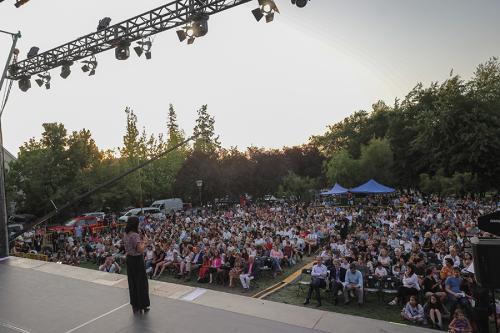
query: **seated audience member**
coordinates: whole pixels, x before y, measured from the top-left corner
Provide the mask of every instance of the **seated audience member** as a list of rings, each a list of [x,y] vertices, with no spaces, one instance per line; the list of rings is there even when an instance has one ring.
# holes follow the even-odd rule
[[[472,333],[473,331],[471,325],[469,321],[466,317],[463,311],[459,309],[457,309],[454,313],[454,317],[448,327],[450,333]]]
[[[440,272],[440,279],[443,281],[447,279],[449,277],[454,275],[453,270],[453,260],[450,258],[446,258],[444,261],[445,263],[442,268]]]
[[[326,287],[327,267],[323,263],[323,259],[319,256],[315,264],[312,268],[311,273],[311,281],[308,292],[307,297],[303,305],[309,304],[313,291],[315,291],[317,296],[317,307],[322,306],[321,299],[320,289]]]
[[[114,258],[110,255],[105,258],[105,262],[99,268],[100,271],[102,271],[110,273],[120,273],[121,269],[119,265],[115,262]]]
[[[233,267],[230,269],[229,274],[229,287],[234,287],[233,281],[234,279],[239,277],[242,272],[243,262],[243,260],[240,253],[236,253]]]
[[[338,293],[339,291],[343,291],[343,281],[345,281],[346,269],[340,267],[340,264],[338,260],[333,261],[333,267],[331,268],[330,279],[330,284],[329,289],[331,290],[333,299],[334,299],[334,304],[337,305],[338,303]]]
[[[397,305],[399,300],[404,301],[408,295],[417,295],[420,289],[419,282],[417,275],[414,273],[414,269],[413,265],[409,265],[406,271],[402,280],[403,285],[398,288],[397,296],[388,305]]]
[[[386,269],[382,264],[380,261],[377,264],[377,266],[374,271],[374,275],[379,279],[381,279],[388,275],[388,273]]]
[[[220,273],[221,275],[222,269],[222,263],[223,265],[222,259],[219,253],[218,252],[214,258],[212,258],[209,270],[209,283],[212,284],[213,282],[213,277],[214,275],[219,276]]]
[[[208,274],[210,268],[211,262],[211,260],[209,256],[207,255],[208,256],[204,256],[202,265],[201,266],[199,270],[198,278],[198,282],[205,282],[205,284],[208,280],[207,274]]]
[[[449,277],[445,281],[445,288],[447,295],[448,301],[451,303],[450,312],[454,313],[457,306],[459,306],[465,309],[469,310],[470,306],[470,302],[469,302],[468,297],[461,289],[462,282],[460,276],[460,270],[457,266],[454,269],[454,275]]]
[[[440,298],[440,301],[444,301],[446,294],[443,290],[440,282],[435,280],[435,267],[431,267],[426,269],[426,272],[425,277],[423,281],[423,289],[426,299],[427,299],[432,295],[434,295]]]
[[[250,287],[250,281],[255,278],[256,268],[254,264],[255,262],[255,257],[251,256],[250,256],[247,263],[244,268],[242,274],[241,273],[239,277],[243,288],[243,292],[248,292],[248,291]]]
[[[305,239],[305,242],[307,246],[308,250],[308,256],[311,256],[311,250],[317,246],[317,236],[315,232],[310,230],[308,230],[308,233]]]
[[[283,260],[291,266],[295,264],[294,251],[293,246],[292,246],[290,241],[288,240],[287,240],[285,245],[283,248]]]
[[[163,261],[160,262],[156,264],[153,274],[152,278],[155,279],[159,278],[165,269],[172,265],[174,253],[172,249],[167,246],[166,249]]]
[[[183,277],[187,280],[188,280],[190,276],[191,264],[193,260],[195,255],[193,249],[193,247],[190,243],[187,248],[185,257],[183,259],[180,263],[178,277]]]
[[[273,265],[272,263],[273,269],[273,277],[276,277],[277,272],[281,273],[282,269],[280,263],[283,258],[283,254],[281,250],[278,249],[276,245],[273,245],[271,250],[270,253],[270,258],[272,259]]]
[[[442,317],[445,310],[440,300],[436,294],[431,294],[428,298],[427,302],[424,306],[424,311],[426,315],[430,320],[433,326],[438,329],[442,329]]]
[[[425,319],[423,307],[419,304],[418,303],[416,296],[412,295],[402,310],[401,314],[404,319],[409,321],[415,324],[425,324]]]
[[[349,292],[353,292],[356,294],[358,301],[358,305],[361,306],[363,301],[363,279],[362,275],[360,271],[356,269],[356,265],[353,263],[351,263],[347,272],[346,271],[344,286],[344,300],[345,298],[344,304],[346,305],[350,303],[349,296]]]
[[[460,267],[461,265],[460,257],[458,256],[456,247],[452,245],[452,246],[449,247],[449,254],[445,255],[443,263],[444,266],[445,264],[445,260],[449,258],[452,259],[453,267]]]

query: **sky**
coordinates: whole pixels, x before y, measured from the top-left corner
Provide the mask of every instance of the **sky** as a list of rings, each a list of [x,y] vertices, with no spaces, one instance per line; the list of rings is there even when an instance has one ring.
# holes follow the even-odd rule
[[[444,81],[452,70],[466,79],[471,77],[477,65],[494,56],[500,56],[500,1],[494,0],[342,0],[311,0],[305,8],[297,8],[287,0],[275,0],[281,12],[272,23],[256,22],[250,11],[258,6],[256,0],[209,17],[209,33],[191,45],[181,44],[173,30],[154,35],[151,60],[137,57],[133,51],[127,61],[117,61],[112,50],[97,55],[98,65],[96,76],[88,77],[80,69],[80,65],[72,67],[72,74],[65,80],[59,76],[60,68],[52,71],[51,89],[39,88],[33,81],[31,90],[24,93],[14,86],[2,119],[4,146],[14,154],[31,137],[40,138],[43,122],[62,122],[69,131],[89,129],[100,149],[112,149],[121,146],[125,129],[125,107],[130,106],[138,116],[139,126],[154,134],[166,133],[166,117],[169,103],[174,104],[180,127],[190,134],[195,123],[197,109],[203,104],[208,104],[208,112],[215,116],[215,126],[224,147],[236,146],[242,150],[251,145],[269,148],[277,148],[306,143],[310,136],[324,133],[328,125],[338,121],[358,110],[369,110],[378,99],[392,104],[395,98],[402,98],[419,82],[429,85],[432,81]],[[32,0],[18,9],[13,6],[14,0],[5,0],[0,5],[0,30],[23,32],[18,47],[23,60],[31,46],[38,46],[41,52],[65,43],[95,30],[99,19],[108,16],[116,23],[167,3],[159,0],[132,1],[128,0]],[[9,36],[0,34],[0,65],[5,63],[11,40]]]

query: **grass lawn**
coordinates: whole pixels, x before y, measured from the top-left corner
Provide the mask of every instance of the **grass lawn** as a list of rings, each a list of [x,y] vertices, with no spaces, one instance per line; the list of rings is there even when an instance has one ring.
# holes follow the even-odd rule
[[[379,303],[375,294],[367,294],[367,298],[364,305],[361,307],[358,306],[356,301],[354,300],[348,305],[343,304],[344,300],[343,295],[338,297],[339,305],[335,306],[332,301],[329,300],[330,294],[326,293],[322,289],[322,307],[319,309],[330,311],[381,320],[399,323],[403,323],[400,316],[401,306],[390,306],[386,304],[391,298],[390,294],[385,297],[385,303]],[[265,298],[268,300],[305,307],[303,304],[307,293],[307,289],[303,288],[299,296],[297,296],[297,285],[291,284],[272,294]],[[314,297],[306,307],[316,308],[316,301]]]
[[[281,281],[297,270],[301,269],[304,265],[314,260],[314,257],[309,257],[305,256],[302,261],[291,267],[287,267],[283,268],[283,273],[274,279],[271,272],[264,272],[257,281],[258,287],[252,288],[250,292],[243,294],[239,279],[234,281],[236,287],[230,289],[227,284],[225,285],[216,284],[215,281],[213,284],[205,283],[199,283],[196,281],[197,277],[193,277],[190,281],[186,281],[183,279],[178,279],[174,276],[169,274],[165,271],[164,272],[158,281],[173,283],[209,289],[219,291],[230,293],[239,294],[247,296],[252,296],[265,289]],[[81,262],[79,267],[97,270],[98,266],[91,262]],[[126,265],[121,266],[123,275],[126,275]],[[254,287],[255,284],[251,283]]]

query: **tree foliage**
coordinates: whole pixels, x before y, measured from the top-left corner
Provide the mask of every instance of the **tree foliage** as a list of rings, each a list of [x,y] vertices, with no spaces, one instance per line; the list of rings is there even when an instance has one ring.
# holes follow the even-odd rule
[[[401,101],[397,100],[391,108],[382,102],[375,103],[371,112],[359,111],[339,122],[329,126],[325,134],[311,138],[311,143],[327,156],[330,166],[325,170],[330,181],[334,179],[345,179],[344,171],[350,162],[349,158],[358,159],[362,154],[362,148],[373,138],[384,138],[388,140],[393,154],[392,179],[387,182],[402,187],[418,187],[422,184],[420,175],[425,174],[432,178],[440,171],[443,177],[452,178],[456,174],[470,174],[477,182],[477,190],[482,192],[500,188],[500,65],[496,57],[479,66],[471,79],[467,82],[459,76],[452,76],[442,83],[432,83],[428,88],[419,83]],[[387,179],[387,174],[376,174],[376,180]],[[346,183],[352,181],[356,177],[347,177]],[[334,167],[341,168],[335,171]],[[388,169],[379,169],[381,172]]]
[[[428,88],[419,83],[401,100],[397,100],[390,106],[381,101],[374,103],[370,111],[360,110],[339,122],[329,125],[325,134],[311,137],[309,144],[279,149],[249,147],[242,152],[235,147],[223,149],[215,129],[215,118],[209,114],[207,105],[200,106],[193,133],[197,136],[194,143],[180,148],[87,199],[70,210],[75,213],[107,207],[117,210],[130,206],[148,205],[154,200],[172,197],[179,197],[197,204],[200,196],[195,181],[203,179],[202,200],[206,202],[225,196],[236,197],[245,193],[258,197],[276,193],[308,199],[311,189],[329,186],[336,182],[348,187],[355,186],[371,178],[396,187],[417,187],[429,193],[464,195],[473,192],[483,192],[500,188],[500,64],[495,57],[478,66],[471,79],[467,81],[455,75],[440,83],[432,83]],[[88,130],[84,129],[69,133],[62,123],[43,124],[41,139],[30,139],[20,147],[18,159],[10,165],[6,187],[9,200],[15,200],[20,211],[40,216],[53,209],[53,203],[60,206],[76,196],[179,144],[187,137],[178,124],[174,106],[170,104],[166,113],[165,134],[154,135],[139,129],[137,116],[131,108],[125,108],[125,129],[122,146],[116,150],[100,151]]]

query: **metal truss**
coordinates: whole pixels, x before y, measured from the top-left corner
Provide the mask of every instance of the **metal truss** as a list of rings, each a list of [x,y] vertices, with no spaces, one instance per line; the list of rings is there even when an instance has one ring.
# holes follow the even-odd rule
[[[8,78],[17,80],[56,68],[66,63],[76,61],[114,48],[121,43],[126,42],[130,43],[161,32],[189,23],[191,18],[194,14],[203,13],[211,15],[253,0],[176,0],[169,3],[104,29],[84,36],[33,57],[9,65]]]

